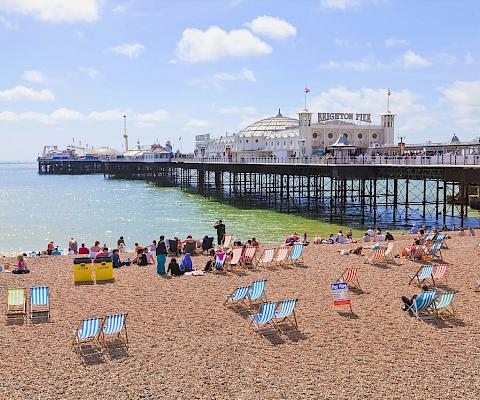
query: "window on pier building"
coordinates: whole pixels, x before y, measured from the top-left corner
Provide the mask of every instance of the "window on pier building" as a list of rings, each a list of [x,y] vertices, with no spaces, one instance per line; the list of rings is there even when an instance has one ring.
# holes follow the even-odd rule
[[[318,135],[315,131],[315,134],[314,132],[312,136],[315,140],[318,136]]]
[[[361,133],[358,134],[358,139],[362,139],[363,138],[363,134]]]
[[[328,132],[328,138],[331,139],[332,139],[334,135],[331,131],[329,134]]]
[[[378,135],[375,133],[373,133],[372,136],[373,139],[377,139]]]

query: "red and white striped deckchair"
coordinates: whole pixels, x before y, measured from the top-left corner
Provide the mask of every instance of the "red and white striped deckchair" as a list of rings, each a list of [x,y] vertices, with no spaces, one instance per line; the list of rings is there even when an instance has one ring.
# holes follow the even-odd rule
[[[447,274],[448,270],[446,264],[435,264],[434,267],[431,277],[434,286],[436,286],[436,280],[438,283],[438,281],[443,279],[446,285],[447,283]]]
[[[232,251],[231,258],[227,265],[229,266],[227,267],[234,267],[238,265],[240,265],[243,248],[239,247],[232,249]]]
[[[370,257],[367,257],[366,262],[371,263],[372,265],[385,263],[385,256],[386,248],[384,247],[378,247],[373,253]]]
[[[425,246],[421,245],[417,245],[419,246],[415,246],[414,250],[411,253],[409,257],[409,259],[413,260],[422,259],[422,257],[425,252]]]
[[[389,241],[387,245],[387,246],[384,257],[387,262],[389,261],[394,262],[394,255],[393,251],[394,247],[394,243],[393,241]]]
[[[233,241],[234,237],[233,234],[229,233],[225,233],[223,238],[222,245],[222,249],[228,249]]]
[[[258,248],[255,246],[246,246],[244,249],[241,260],[241,264],[244,266],[251,265],[253,265],[255,256]]]
[[[262,254],[259,258],[256,264],[256,267],[261,266],[265,267],[269,265],[273,262],[275,252],[276,248],[268,248],[270,249],[265,249]]]
[[[341,282],[350,283],[357,288],[360,289],[360,286],[358,278],[358,268],[351,267],[347,267],[341,276],[337,277],[337,281]]]
[[[273,261],[275,264],[276,265],[280,265],[284,264],[287,260],[288,255],[291,248],[288,246],[282,246],[278,247],[275,257]]]

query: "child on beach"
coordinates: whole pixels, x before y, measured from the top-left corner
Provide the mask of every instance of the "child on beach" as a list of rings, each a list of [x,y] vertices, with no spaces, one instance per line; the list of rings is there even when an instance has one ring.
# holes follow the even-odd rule
[[[24,256],[23,255],[19,255],[21,256],[18,256],[17,268],[16,269],[12,271],[12,273],[17,274],[25,274],[31,272],[26,268],[26,264],[24,260]]]

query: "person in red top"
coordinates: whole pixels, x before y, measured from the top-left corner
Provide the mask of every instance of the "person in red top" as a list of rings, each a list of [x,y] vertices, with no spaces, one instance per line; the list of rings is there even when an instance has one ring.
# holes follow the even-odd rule
[[[98,252],[95,256],[95,258],[106,257],[110,256],[109,255],[109,252],[107,247],[105,247],[101,250],[103,251]]]
[[[89,250],[85,245],[83,242],[82,244],[78,251],[78,254],[87,255],[89,254]]]
[[[47,254],[50,255],[51,255],[54,249],[54,243],[52,242],[50,242],[47,247]]]

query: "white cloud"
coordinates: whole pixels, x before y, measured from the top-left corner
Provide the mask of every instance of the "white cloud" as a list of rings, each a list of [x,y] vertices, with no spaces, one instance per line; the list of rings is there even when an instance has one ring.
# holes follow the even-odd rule
[[[349,40],[340,38],[334,38],[334,40],[333,42],[336,47],[349,47],[350,44]]]
[[[0,101],[17,101],[21,100],[42,101],[51,101],[55,100],[54,94],[49,90],[36,90],[22,86],[17,86],[14,88],[5,90],[0,92]]]
[[[406,69],[414,67],[423,67],[430,66],[431,62],[427,59],[418,54],[413,52],[412,50],[409,50],[404,53],[402,58],[403,62],[403,65]]]
[[[127,5],[126,3],[122,3],[120,4],[119,4],[112,9],[112,12],[122,14],[126,12],[127,10]]]
[[[392,47],[404,45],[408,45],[408,41],[404,39],[400,39],[395,37],[391,37],[386,39],[385,40],[385,46],[388,47]]]
[[[40,71],[36,70],[27,70],[29,71],[24,71],[22,75],[22,79],[31,82],[37,83],[41,83],[45,81],[46,79],[45,75]]]
[[[0,10],[8,12],[13,12],[31,16],[42,21],[53,22],[65,22],[69,23],[74,22],[93,22],[99,19],[100,9],[100,0],[8,0],[2,0],[0,3]]]
[[[411,116],[408,116],[398,129],[401,132],[407,133],[417,131],[424,131],[431,127],[436,123],[436,119],[430,116],[426,115],[415,115]]]
[[[209,126],[209,122],[207,120],[192,118],[190,120],[186,122],[185,127],[186,129],[190,129],[193,130],[205,128]]]
[[[188,82],[190,85],[202,87],[204,89],[208,89],[213,88],[220,91],[224,90],[223,82],[230,81],[239,81],[244,80],[250,82],[256,82],[255,72],[247,68],[242,68],[238,73],[234,73],[218,72],[211,76],[203,78],[199,78],[193,79]]]
[[[213,61],[227,56],[234,57],[242,57],[254,55],[264,55],[272,52],[272,48],[249,31],[245,29],[232,30],[227,32],[216,26],[211,26],[205,31],[194,28],[189,28],[183,31],[182,36],[177,44],[176,51],[177,58],[182,61],[192,63],[209,61]]]
[[[0,15],[0,26],[8,30],[17,30],[20,28],[16,24],[12,22],[8,19],[3,16]]]
[[[221,114],[246,114],[244,115],[251,114],[256,114],[257,112],[256,108],[255,107],[247,106],[230,106],[232,107],[227,107],[221,108],[217,111]]]
[[[80,71],[84,73],[89,77],[92,79],[95,79],[99,73],[96,69],[89,67],[80,67],[79,70]]]
[[[464,64],[469,65],[473,64],[475,61],[475,60],[471,53],[469,52],[468,51],[465,55],[464,60]]]
[[[93,111],[89,114],[88,118],[92,120],[99,121],[112,121],[116,120],[120,121],[122,119],[123,115],[127,114],[126,110],[112,109],[111,110],[99,111]]]
[[[372,57],[368,57],[357,61],[345,61],[341,62],[335,61],[329,61],[320,65],[320,69],[333,70],[344,69],[349,70],[362,71],[366,71],[382,69],[388,67],[388,65],[380,62]]]
[[[60,121],[73,120],[77,120],[85,118],[82,114],[76,111],[65,108],[60,108],[55,110],[49,114],[45,113],[33,112],[28,112],[16,113],[8,111],[0,112],[0,122],[18,123],[19,122],[30,121],[45,124],[54,124]]]
[[[336,10],[345,10],[349,8],[353,8],[369,4],[377,4],[384,3],[386,0],[320,0],[320,5],[324,8]]]
[[[81,31],[75,31],[74,34],[75,37],[79,39],[83,39],[85,36],[85,34]]]
[[[106,49],[107,52],[112,52],[126,56],[133,59],[134,58],[138,58],[144,50],[145,48],[142,44],[138,43],[128,43]]]
[[[156,124],[151,122],[137,121],[134,125],[139,128],[145,129],[146,128],[152,128],[156,127]]]
[[[135,114],[134,118],[137,121],[148,123],[159,122],[167,119],[169,115],[167,110],[163,109],[161,109],[148,113]]]
[[[454,110],[456,119],[458,119],[458,125],[471,129],[474,126],[478,133],[478,125],[480,125],[480,80],[475,81],[456,81],[446,87],[439,89],[443,95],[442,101]]]
[[[259,16],[254,19],[250,22],[244,25],[257,34],[269,37],[273,39],[281,40],[296,35],[296,27],[287,21],[276,17],[268,16]]]

